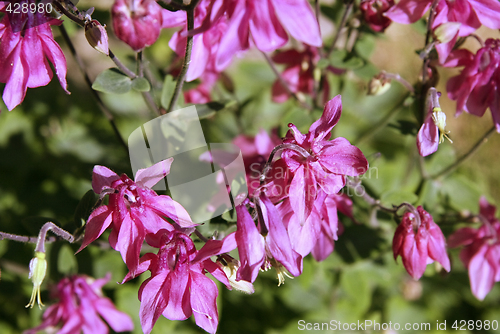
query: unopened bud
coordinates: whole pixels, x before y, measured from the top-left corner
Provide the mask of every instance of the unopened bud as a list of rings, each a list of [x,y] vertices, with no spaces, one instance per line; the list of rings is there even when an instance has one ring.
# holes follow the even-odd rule
[[[461,23],[457,22],[448,22],[440,25],[433,31],[434,39],[441,43],[447,43],[451,41],[458,33],[461,25]]]
[[[97,20],[90,20],[85,23],[85,35],[87,40],[92,47],[98,51],[106,55],[109,55],[108,36],[106,31],[105,26],[101,25]]]
[[[45,253],[39,252],[35,252],[35,257],[30,261],[29,268],[30,266],[29,278],[31,278],[33,283],[33,288],[31,297],[29,303],[25,306],[32,308],[36,300],[40,308],[45,305],[41,302],[40,291],[40,287],[46,275],[47,263],[45,259]]]
[[[375,95],[373,96],[381,95],[388,91],[391,86],[391,80],[387,78],[382,74],[380,74],[372,78],[368,84],[368,95]]]

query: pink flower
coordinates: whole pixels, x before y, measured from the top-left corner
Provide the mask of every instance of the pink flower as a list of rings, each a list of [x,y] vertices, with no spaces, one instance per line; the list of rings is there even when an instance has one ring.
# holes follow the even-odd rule
[[[197,59],[190,63],[186,77],[186,81],[192,81],[204,75],[207,71],[218,74],[225,68],[216,66],[215,62],[221,39],[227,30],[227,20],[226,15],[222,15],[216,16],[216,12],[212,10],[214,6],[217,6],[222,0],[211,1],[207,0],[203,0],[197,6],[194,13],[195,19],[195,32],[198,28],[198,33],[194,35],[193,40],[192,54],[191,59]],[[187,26],[184,22],[184,27],[181,31],[174,33],[168,45],[179,55],[183,57],[185,53],[187,38]],[[212,23],[203,25],[205,20],[210,20]]]
[[[155,43],[159,36],[163,23],[163,12],[169,12],[164,9],[153,0],[116,0],[111,9],[113,28],[116,36],[131,47],[136,52],[140,51],[146,47]]]
[[[438,225],[434,223],[432,216],[420,206],[417,209],[420,220],[420,226],[413,213],[409,212],[405,213],[401,222],[395,232],[392,246],[395,260],[399,256],[401,256],[404,267],[413,278],[417,280],[422,276],[425,271],[427,264],[437,261],[441,264],[446,271],[450,272],[450,262],[446,250],[446,244],[444,236]]]
[[[294,93],[303,93],[309,95],[313,93],[315,84],[314,71],[317,63],[320,58],[317,48],[306,45],[305,49],[300,52],[294,49],[278,53],[273,56],[273,61],[278,64],[285,64],[286,66],[281,76],[287,84],[289,89]],[[284,88],[280,81],[276,79],[272,89],[272,97],[274,102],[282,103],[290,98],[288,91]],[[324,77],[322,81],[318,84],[322,85],[323,92],[323,103],[327,102],[330,90],[328,80]],[[336,74],[340,74],[345,71],[328,66],[328,70]]]
[[[488,203],[484,197],[480,198],[480,210],[479,214],[482,224],[479,229],[465,227],[458,230],[448,238],[450,247],[465,246],[460,253],[460,258],[469,271],[469,275],[471,290],[476,298],[483,300],[493,287],[494,283],[500,281],[500,224],[499,220],[495,218],[496,207]]]
[[[44,329],[51,332],[74,334],[80,333],[105,334],[109,332],[108,327],[103,319],[107,322],[114,332],[123,332],[133,330],[134,325],[130,317],[126,314],[116,309],[111,300],[103,296],[101,288],[110,280],[111,276],[109,273],[105,278],[95,280],[89,277],[81,275],[76,275],[62,279],[57,285],[57,287],[53,292],[53,297],[59,299],[59,302],[47,308],[43,315],[43,322],[38,326],[23,333],[28,334],[35,334]]]
[[[63,89],[69,94],[67,90],[66,74],[67,70],[65,57],[60,47],[54,40],[50,25],[60,25],[62,21],[49,17],[42,12],[38,12],[34,14],[30,12],[26,14],[6,12],[0,24],[0,82],[6,83],[2,97],[8,109],[12,110],[24,100],[28,88],[33,88],[47,85],[51,81],[53,74],[47,59],[51,62]],[[36,0],[23,0],[19,1],[5,1],[0,4],[0,11],[4,11],[8,3],[25,5],[34,4]]]
[[[87,223],[83,242],[80,251],[101,235],[110,226],[112,230],[109,239],[110,245],[116,250],[120,252],[124,261],[134,276],[138,265],[141,247],[148,233],[155,233],[161,229],[171,230],[195,226],[184,208],[168,196],[156,194],[151,188],[169,172],[173,157],[160,162],[148,168],[139,170],[136,174],[135,183],[124,174],[120,176],[103,166],[94,166],[92,185],[94,191],[102,197],[109,195],[109,204],[100,206],[92,212]],[[163,218],[171,218],[177,226],[172,225]]]
[[[221,40],[217,57],[216,66],[218,70],[225,68],[237,52],[247,50],[252,42],[258,49],[264,52],[271,52],[285,45],[288,39],[285,29],[296,39],[311,46],[321,47],[322,43],[318,23],[308,1],[304,0],[222,0],[218,15],[223,12],[227,13],[229,20],[227,30]]]
[[[498,20],[500,13],[500,3],[496,0],[440,0],[436,7],[436,14],[431,27],[433,30],[442,24],[449,22],[457,22],[462,23],[457,34],[461,37],[468,36],[482,25],[494,29],[500,29],[500,20]],[[431,0],[402,0],[398,4],[388,11],[385,15],[395,22],[406,24],[413,23],[420,19],[430,7],[433,1]],[[436,46],[439,54],[440,62],[443,63],[446,59],[453,46],[456,39],[454,39],[450,42]]]
[[[341,99],[340,94],[327,103],[320,119],[314,122],[306,135],[302,134],[293,124],[289,124],[289,130],[283,143],[297,145],[299,147],[283,150],[282,157],[293,174],[289,192],[290,199],[293,210],[297,213],[299,222],[304,222],[312,211],[319,188],[328,194],[336,194],[345,186],[345,176],[358,176],[365,173],[368,168],[368,163],[362,152],[356,147],[350,144],[347,139],[339,137],[329,141],[332,129],[337,123],[341,115]]]
[[[149,235],[146,240],[150,245],[159,249],[158,254],[147,253],[141,259],[141,263],[138,269],[139,274],[147,270],[151,271],[151,277],[143,282],[139,291],[141,325],[145,334],[149,334],[161,314],[171,320],[185,320],[193,314],[197,325],[210,333],[216,333],[218,322],[218,314],[216,302],[218,291],[216,284],[204,274],[208,271],[230,289],[232,288],[222,268],[210,260],[210,256],[228,252],[236,248],[234,233],[229,235],[223,241],[209,240],[201,250],[197,251],[191,238],[182,232],[161,230],[155,235]],[[132,278],[131,272],[123,281],[127,281]]]
[[[457,100],[457,115],[463,110],[467,112],[480,117],[484,115],[485,111],[489,107],[492,113],[493,121],[496,126],[497,132],[500,132],[500,105],[498,102],[500,98],[500,39],[487,39],[483,48],[479,49],[475,56],[467,50],[462,49],[455,51],[451,54],[446,66],[465,66],[460,74],[450,79],[447,84],[448,97],[453,100]]]
[[[254,282],[260,269],[266,270],[271,267],[275,268],[278,274],[279,284],[283,283],[284,279],[284,272],[282,267],[286,268],[293,276],[299,276],[302,272],[302,257],[295,251],[292,248],[290,240],[281,216],[277,209],[270,201],[265,194],[261,193],[258,199],[257,209],[258,215],[258,226],[256,226],[252,218],[245,207],[242,205],[236,207],[237,217],[237,229],[235,237],[238,247],[241,265],[237,273],[237,280],[242,280]]]
[[[377,32],[382,32],[389,26],[392,21],[387,17],[382,15],[395,5],[393,0],[365,0],[361,2],[360,7],[361,12],[365,21],[370,27],[372,29]]]

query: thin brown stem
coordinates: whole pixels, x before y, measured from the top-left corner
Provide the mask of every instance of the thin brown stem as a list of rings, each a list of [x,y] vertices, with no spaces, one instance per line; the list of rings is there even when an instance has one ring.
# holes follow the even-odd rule
[[[193,42],[193,37],[188,34],[187,39],[184,59],[182,68],[179,74],[174,92],[169,104],[168,108],[167,113],[172,111],[176,104],[180,94],[182,93],[182,88],[185,81],[190,62],[191,62],[191,57]],[[187,31],[194,30],[194,7],[186,11],[187,19]]]
[[[111,112],[105,105],[96,91],[92,87],[92,83],[85,69],[85,67],[81,59],[78,55],[74,46],[63,24],[62,23],[59,27],[62,35],[78,65],[84,77],[85,82],[90,90],[103,114],[107,119],[111,126],[118,140],[121,145],[126,151],[128,154],[128,147],[126,143],[120,133],[114,120],[114,118]]]
[[[342,17],[341,21],[335,35],[334,40],[333,40],[329,50],[328,51],[328,55],[332,53],[335,49],[335,45],[336,45],[345,26],[348,18],[352,9],[354,2],[353,0],[349,0],[346,4],[345,10]]]
[[[493,125],[471,148],[468,152],[463,155],[452,164],[441,171],[434,175],[430,176],[431,179],[436,179],[441,178],[446,176],[452,172],[458,167],[466,160],[474,154],[483,144],[487,142],[489,137],[494,133],[496,129],[495,125]]]

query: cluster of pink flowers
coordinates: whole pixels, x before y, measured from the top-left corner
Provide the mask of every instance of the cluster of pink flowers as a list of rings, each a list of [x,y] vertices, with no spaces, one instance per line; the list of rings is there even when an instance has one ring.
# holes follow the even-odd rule
[[[472,292],[477,299],[483,300],[493,287],[494,283],[500,281],[500,221],[495,217],[496,207],[488,203],[486,199],[482,197],[479,203],[479,215],[480,227],[476,229],[469,227],[465,227],[458,230],[448,238],[450,247],[465,246],[460,253],[460,258],[466,268],[468,269],[470,282]]]
[[[35,334],[42,330],[52,333],[83,333],[106,334],[110,331],[103,319],[107,322],[114,332],[127,332],[133,330],[134,326],[130,317],[126,314],[116,309],[110,299],[104,297],[101,288],[110,280],[111,276],[109,273],[105,278],[95,280],[89,277],[81,275],[76,275],[62,279],[57,285],[53,292],[53,298],[60,300],[55,304],[51,305],[44,313],[42,323],[38,326],[23,333],[28,334]]]
[[[52,63],[62,87],[68,94],[66,78],[67,69],[65,57],[60,47],[54,40],[51,29],[51,25],[58,25],[63,22],[53,18],[44,12],[34,12],[20,13],[6,12],[7,5],[15,3],[22,5],[36,4],[36,0],[23,0],[19,1],[0,1],[0,12],[4,12],[4,16],[0,22],[0,82],[6,83],[2,97],[5,104],[10,111],[21,103],[24,99],[28,88],[33,88],[47,85],[51,81],[53,74],[48,61]]]

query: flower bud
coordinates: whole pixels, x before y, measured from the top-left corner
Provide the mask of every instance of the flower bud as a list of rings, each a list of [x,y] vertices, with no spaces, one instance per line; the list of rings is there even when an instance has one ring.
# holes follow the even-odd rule
[[[388,91],[391,86],[391,80],[387,78],[382,74],[378,74],[378,75],[372,78],[368,84],[368,95],[372,95],[376,96],[381,95]]]
[[[450,42],[458,33],[461,25],[461,23],[457,22],[448,22],[440,25],[433,31],[434,39],[443,44]]]
[[[109,55],[108,36],[106,31],[105,26],[101,25],[97,20],[92,20],[85,23],[85,35],[87,40],[92,47],[98,51],[106,55]]]
[[[34,305],[36,299],[38,304],[40,308],[45,305],[41,302],[40,291],[40,287],[46,275],[47,263],[45,259],[45,253],[41,252],[35,252],[35,257],[30,261],[29,268],[30,266],[29,278],[31,278],[33,283],[33,289],[30,301],[26,306],[32,308]]]

